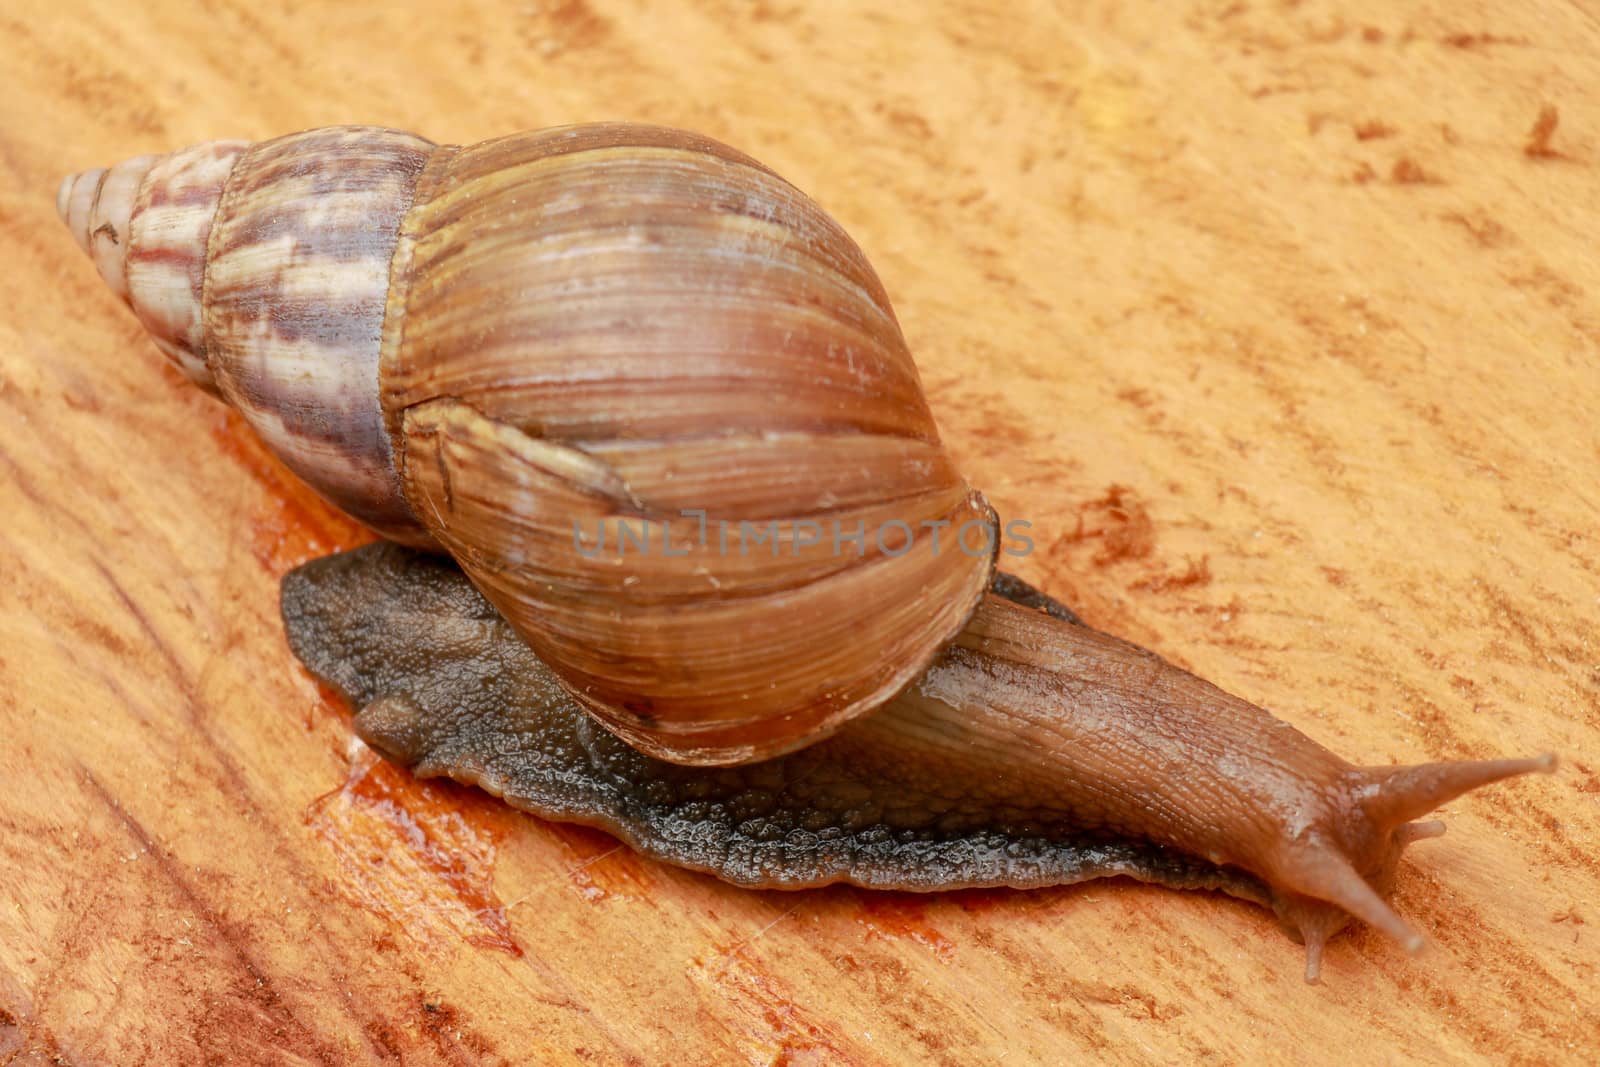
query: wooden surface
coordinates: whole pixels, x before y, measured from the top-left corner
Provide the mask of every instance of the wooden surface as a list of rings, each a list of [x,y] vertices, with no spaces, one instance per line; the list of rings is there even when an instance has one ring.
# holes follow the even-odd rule
[[[1595,259],[1600,151],[1600,19],[1576,3],[1167,3],[886,5],[576,0],[473,4],[436,18],[389,4],[322,14],[306,3],[134,4],[21,0],[0,13],[0,243],[6,262],[0,344],[0,1063],[361,1062],[835,1063],[1232,1062],[1270,1052],[1312,1061],[1590,1062],[1600,1038],[1600,697],[1600,489],[1600,270]],[[352,744],[347,712],[295,667],[277,621],[276,579],[294,563],[363,538],[289,479],[239,423],[167,367],[54,218],[54,184],[64,172],[218,136],[262,137],[340,120],[394,124],[447,141],[604,117],[699,128],[757,156],[810,192],[861,241],[893,296],[948,442],[1005,516],[1031,520],[1040,550],[1017,569],[1111,628],[1274,710],[1348,758],[1369,763],[1557,750],[1564,768],[1449,805],[1450,835],[1413,850],[1395,897],[1433,942],[1418,959],[1363,931],[1335,942],[1320,988],[1300,982],[1301,953],[1261,909],[1124,883],[917,898],[849,890],[757,895],[638,859],[601,834],[522,818],[470,790],[411,782]]]

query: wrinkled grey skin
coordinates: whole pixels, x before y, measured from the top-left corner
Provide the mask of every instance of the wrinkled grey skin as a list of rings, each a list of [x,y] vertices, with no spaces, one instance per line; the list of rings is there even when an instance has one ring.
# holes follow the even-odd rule
[[[1035,887],[1119,875],[1181,888],[1217,889],[1260,903],[1268,901],[1263,884],[1248,874],[1141,841],[1109,840],[1039,817],[995,814],[980,825],[945,781],[939,795],[917,790],[915,776],[894,780],[895,754],[871,750],[882,734],[847,726],[828,740],[776,759],[740,767],[684,767],[645,756],[609,734],[567,697],[553,676],[450,561],[382,543],[310,562],[284,577],[282,609],[291,648],[311,672],[335,687],[357,707],[356,730],[378,752],[422,777],[443,776],[478,786],[542,817],[604,828],[647,855],[748,887],[796,889],[843,881],[865,887],[921,891],[990,886]],[[1070,611],[1016,578],[1001,576],[995,593],[1077,623]]]

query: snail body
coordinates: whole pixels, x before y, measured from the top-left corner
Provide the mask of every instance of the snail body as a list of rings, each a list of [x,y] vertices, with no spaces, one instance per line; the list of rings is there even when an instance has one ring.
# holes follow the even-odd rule
[[[996,584],[962,635],[900,696],[813,745],[757,764],[693,768],[654,759],[599,728],[451,562],[381,543],[307,563],[284,577],[281,604],[290,647],[311,672],[338,689],[357,709],[355,729],[377,752],[422,776],[449,776],[547,818],[599,826],[647,855],[752,888],[797,890],[841,881],[870,888],[922,891],[999,886],[1027,889],[1119,875],[1182,889],[1216,890],[1271,908],[1288,931],[1307,945],[1307,979],[1318,978],[1323,943],[1355,915],[1414,948],[1421,940],[1383,901],[1406,845],[1444,832],[1442,823],[1412,821],[1467,789],[1552,765],[1549,757],[1380,768],[1353,767],[1298,731],[1143,649],[1070,620],[1071,612],[1012,578]]]
[[[357,729],[397,762],[479,783],[536,812],[603,825],[650,853],[748,885],[791,888],[837,880],[910,889],[1047,884],[1113,873],[1225,890],[1269,905],[1308,946],[1313,977],[1324,939],[1354,916],[1415,947],[1420,938],[1383,902],[1402,848],[1443,828],[1413,820],[1466,788],[1553,765],[1551,758],[1357,769],[1261,710],[1127,643],[1084,627],[1046,597],[995,571],[999,520],[945,453],[884,289],[854,242],[806,196],[748,157],[693,133],[618,124],[545,130],[457,148],[385,128],[331,127],[255,144],[215,142],[66,179],[58,210],[107,281],[189,379],[236,407],[286,464],[329,500],[392,541],[454,557],[454,565],[385,546],[315,562],[284,580],[284,617],[296,655],[361,706]],[[737,547],[705,530],[737,528]],[[646,531],[630,552],[623,529]]]

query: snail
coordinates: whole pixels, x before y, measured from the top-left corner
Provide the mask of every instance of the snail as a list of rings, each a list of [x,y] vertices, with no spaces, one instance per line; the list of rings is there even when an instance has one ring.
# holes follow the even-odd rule
[[[356,728],[380,752],[422,774],[451,774],[545,816],[599,824],[647,853],[751,887],[797,888],[837,881],[908,890],[1057,884],[1113,874],[1226,892],[1267,905],[1307,948],[1306,977],[1316,980],[1325,941],[1356,918],[1416,950],[1423,940],[1385,901],[1403,848],[1444,828],[1420,817],[1468,788],[1555,765],[1554,756],[1381,768],[1353,767],[1287,724],[1136,646],[1097,631],[997,566],[1007,528],[946,454],[884,288],[858,247],[821,208],[761,164],[702,135],[642,125],[604,124],[548,129],[457,148],[386,128],[329,127],[258,143],[218,141],[68,177],[57,210],[106,280],[188,379],[232,405],[287,465],[324,497],[392,542],[310,563],[284,578],[282,604],[290,645],[305,665],[360,705]]]

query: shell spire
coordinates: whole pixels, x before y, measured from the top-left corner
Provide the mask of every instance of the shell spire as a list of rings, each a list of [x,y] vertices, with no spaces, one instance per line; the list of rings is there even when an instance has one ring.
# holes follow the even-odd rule
[[[236,408],[285,463],[330,502],[390,539],[425,547],[433,542],[404,501],[378,401],[378,359],[390,259],[418,176],[434,145],[411,134],[360,127],[332,127],[261,142],[211,141],[161,156],[146,156],[67,178],[58,190],[58,211],[114,291],[128,303],[160,349],[195,383]]]
[[[162,157],[146,155],[132,158],[110,168],[98,168],[70,176],[61,182],[57,195],[57,211],[81,248],[91,257],[107,286],[125,300],[129,296],[125,274],[128,243],[129,223],[134,213],[136,197],[149,170]]]
[[[215,141],[160,156],[139,156],[108,168],[90,170],[64,179],[57,193],[57,211],[81,247],[90,255],[109,288],[128,303],[156,344],[193,382],[214,395],[219,391],[206,362],[202,323],[202,297],[207,241],[230,172],[248,144],[241,141]]]

